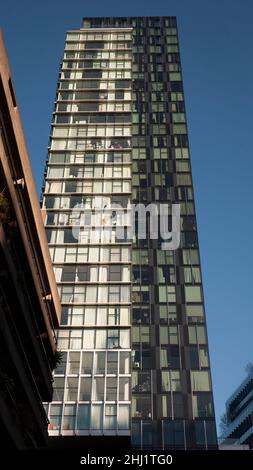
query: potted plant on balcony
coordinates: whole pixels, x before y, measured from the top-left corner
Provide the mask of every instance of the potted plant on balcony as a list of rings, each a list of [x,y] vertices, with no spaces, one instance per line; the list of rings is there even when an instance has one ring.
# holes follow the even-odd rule
[[[63,352],[58,350],[56,350],[53,358],[52,364],[52,368],[53,370],[57,368],[61,363],[63,358]]]

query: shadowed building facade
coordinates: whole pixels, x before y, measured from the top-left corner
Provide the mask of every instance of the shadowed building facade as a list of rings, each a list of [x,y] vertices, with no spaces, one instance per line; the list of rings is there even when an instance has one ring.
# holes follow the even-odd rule
[[[42,402],[52,398],[52,372],[56,362],[56,337],[55,330],[59,325],[61,307],[51,261],[37,194],[29,160],[7,58],[1,33],[0,36],[0,436],[0,450],[12,449],[28,449],[48,446],[48,421]]]
[[[56,371],[53,403],[47,407],[51,436],[128,436],[136,448],[204,449],[216,447],[216,434],[195,209],[176,19],[172,17],[139,17],[135,18],[84,18],[81,29],[67,32],[64,54],[60,70],[45,179],[43,203],[48,241],[62,303],[62,321],[58,336],[59,347],[64,353],[64,361]],[[170,212],[167,220],[171,226],[171,204],[181,204],[181,243],[177,250],[164,249],[161,233],[156,240],[150,237],[149,219],[146,239],[128,239],[127,230],[131,223],[128,207],[132,204],[169,204]],[[95,218],[96,208],[120,208],[112,215],[110,240],[106,236],[104,218]],[[122,236],[117,235],[117,227],[122,227]]]

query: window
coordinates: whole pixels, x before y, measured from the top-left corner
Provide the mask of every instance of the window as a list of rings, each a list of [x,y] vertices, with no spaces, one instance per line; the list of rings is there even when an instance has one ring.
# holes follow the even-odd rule
[[[117,374],[118,370],[118,353],[112,352],[108,352],[107,355],[107,374]]]
[[[142,395],[141,397],[133,396],[132,399],[132,415],[133,417],[146,419],[152,417],[151,406],[151,400],[150,396],[144,396]]]
[[[118,286],[109,286],[109,302],[119,302],[120,300],[120,287]]]
[[[166,327],[160,327],[160,343],[163,344],[168,344],[168,328]]]
[[[95,347],[98,349],[102,349],[106,348],[106,331],[104,330],[97,330],[96,333],[96,340]]]
[[[121,405],[120,403],[119,407],[118,422],[118,429],[121,430],[128,430],[129,428],[130,410],[130,409],[129,405]]]
[[[160,353],[161,368],[179,369],[180,367],[180,358],[179,347],[177,346],[172,346],[165,348],[161,348]]]
[[[85,325],[89,326],[93,326],[96,322],[96,308],[94,307],[86,307],[84,308],[85,316],[85,322],[84,320]]]
[[[95,352],[94,363],[94,374],[105,374],[105,352]]]
[[[98,401],[103,401],[104,399],[104,378],[102,377],[94,377],[93,384],[93,400]]]
[[[90,401],[91,399],[91,395],[92,379],[89,377],[84,377],[86,378],[81,378],[80,387],[79,400],[82,401]]]
[[[210,393],[205,393],[201,392],[203,393],[195,393],[192,398],[193,402],[193,417],[196,418],[205,418],[212,417],[213,415],[213,410],[212,397]]]
[[[64,175],[64,168],[60,167],[50,167],[48,170],[47,178],[62,178]]]
[[[211,391],[211,387],[210,376],[208,371],[191,371],[191,376],[192,390],[195,391]]]
[[[119,380],[119,401],[127,401],[129,400],[130,390],[130,378],[124,378],[120,377]]]
[[[67,357],[67,352],[62,352],[61,355],[62,353],[61,361],[57,366],[55,370],[55,374],[65,374],[66,369]]]
[[[105,421],[104,425],[105,429],[117,429],[117,406],[113,405],[106,405],[105,408]]]
[[[159,284],[164,284],[162,283],[168,284],[172,284],[176,282],[176,278],[175,267],[173,266],[160,266],[162,267],[158,267],[158,272]]]
[[[93,366],[93,353],[91,352],[83,352],[82,354],[82,358],[81,373],[84,374],[92,374]]]
[[[175,286],[159,286],[159,302],[164,303],[162,302],[166,302],[171,303],[169,302],[175,303],[176,301],[176,293]]]
[[[199,352],[200,368],[202,368],[209,367],[209,363],[208,352],[207,347],[203,346],[200,346],[199,348]]]
[[[173,396],[173,414],[174,418],[183,418],[184,416],[183,399],[182,395],[180,394],[175,393]]]
[[[181,383],[180,372],[178,371],[170,371],[171,379],[171,385],[172,391],[179,392],[181,391]]]
[[[162,326],[160,328],[160,340],[161,344],[178,344],[179,339],[178,338],[178,330],[177,326],[172,326],[168,327]]]
[[[62,412],[62,405],[52,405],[51,403],[50,410],[49,420],[50,419],[49,429],[58,430],[59,430],[61,426]]]
[[[151,391],[151,377],[150,372],[141,372],[133,371],[132,374],[132,388],[133,392],[143,392],[147,393]]]
[[[176,421],[169,421],[165,420],[163,424],[164,424],[164,447],[167,448],[175,447],[180,448],[185,448],[185,439],[184,424],[182,420]]]
[[[144,344],[146,343],[149,344],[150,340],[150,331],[149,326],[134,326],[132,330],[133,332],[133,336],[132,338],[133,342],[140,342]]]
[[[160,323],[168,323],[172,322],[177,321],[177,309],[176,305],[170,304],[168,305],[162,305],[159,307],[160,315]]]
[[[114,307],[116,308],[109,308],[108,311],[108,325],[119,325],[120,323],[120,308],[118,307]]]
[[[96,286],[88,285],[86,289],[86,303],[91,303],[91,304],[97,301],[97,288]]]
[[[107,324],[107,309],[103,307],[98,307],[97,310],[97,325],[103,325]]]
[[[184,269],[185,282],[190,284],[201,283],[201,281],[200,268],[196,267],[188,268],[189,267],[185,268]]]
[[[117,266],[113,265],[108,268],[108,281],[121,281],[121,266]]]
[[[163,395],[162,398],[162,412],[161,417],[164,418],[171,418],[172,416],[171,398],[171,395]]]
[[[71,430],[75,429],[75,419],[76,409],[76,405],[65,405],[64,412],[62,429],[65,430]]]
[[[145,324],[149,324],[150,322],[150,312],[148,306],[147,308],[138,306],[139,307],[133,307],[132,310],[132,319],[134,324],[139,323]]]
[[[90,267],[88,266],[77,266],[77,281],[86,281],[86,282],[90,280]]]
[[[205,423],[207,440],[207,445],[211,445],[216,446],[217,444],[216,433],[216,429],[214,420],[210,421],[207,421],[206,419]]]
[[[78,406],[77,423],[77,429],[80,430],[88,430],[90,427],[90,413],[91,409],[90,405],[87,405],[81,404]]]
[[[62,269],[61,281],[66,282],[70,281],[70,282],[75,280],[75,273],[76,267],[74,266],[64,266]]]
[[[78,352],[70,352],[69,355],[68,370],[68,374],[71,375],[79,374],[80,355],[80,353]]]
[[[144,422],[142,426],[142,434],[143,446],[147,448],[151,448],[153,445],[153,435],[154,437],[153,427],[152,423]]]
[[[202,301],[202,297],[201,288],[197,286],[185,286],[185,294],[186,302],[200,302]]]
[[[125,89],[126,88],[130,88],[131,84],[131,82],[127,80],[115,80],[115,88],[121,88]]]
[[[125,349],[130,348],[130,331],[128,330],[121,330],[120,333],[120,346],[118,347]]]
[[[206,334],[206,330],[204,326],[194,325],[195,326],[190,326],[188,327],[189,339],[189,344],[206,344],[207,342]]]
[[[73,323],[74,325],[74,319],[72,315],[73,313],[73,312],[71,308],[72,307],[62,306],[61,317],[61,324],[64,325],[69,325]],[[60,337],[59,335],[61,346],[61,347],[68,348],[68,341],[64,340],[63,341],[62,333],[59,332]],[[80,321],[79,324],[82,324],[82,321]]]
[[[64,388],[65,378],[55,377],[54,382],[53,397],[53,401],[63,401],[64,392]]]
[[[103,405],[101,405],[95,404],[97,405],[93,405],[91,411],[91,429],[94,430],[101,430],[103,427]]]
[[[120,248],[118,247],[112,247],[110,251],[110,261],[113,262],[119,262],[120,260]]]
[[[190,368],[193,369],[199,369],[199,358],[198,347],[196,346],[192,346],[189,348],[190,356]]]
[[[109,401],[116,401],[117,399],[117,378],[111,377],[107,377],[106,382],[106,400]]]
[[[58,345],[59,349],[68,349],[69,345],[69,333],[68,331],[60,330],[62,331],[58,331],[57,337],[58,341]]]
[[[115,99],[124,99],[124,91],[116,91],[115,94]]]
[[[86,329],[88,330],[84,330],[83,335],[83,344],[85,345],[85,349],[94,349],[95,332],[94,330]]]
[[[137,447],[141,447],[141,440],[142,436],[141,429],[141,422],[134,422],[133,420],[132,427],[132,438],[133,446],[139,448]],[[134,412],[133,415],[134,417]]]
[[[82,349],[82,330],[71,330],[70,335],[70,349],[80,349],[78,350]]]
[[[64,237],[63,242],[66,243],[77,243],[77,239],[76,236],[73,235],[73,233],[72,229],[64,229],[63,233]],[[63,231],[59,231],[59,235],[61,232]]]
[[[187,304],[189,305],[186,305],[186,311],[188,318],[189,321],[192,322],[203,322],[204,320],[204,311],[203,306],[198,304],[196,305],[190,304],[192,305]]]
[[[120,352],[120,366],[119,373],[122,374],[129,374],[130,372],[130,353],[126,352]]]
[[[88,248],[81,248],[71,247],[67,247],[65,248],[56,248],[56,252],[57,254],[57,250],[64,250],[65,256],[65,261],[69,263],[70,262],[74,262],[79,261],[86,262],[87,260]],[[62,261],[64,261],[64,257],[62,254]],[[61,261],[60,259],[57,261]]]
[[[195,426],[196,444],[199,445],[204,446],[206,445],[205,430],[205,422],[203,421],[195,421]]]
[[[119,330],[108,330],[107,335],[107,347],[108,349],[119,348]]]
[[[181,390],[181,383],[180,372],[178,371],[162,371],[162,391],[171,391],[180,392]]]
[[[65,396],[66,401],[76,401],[77,399],[78,382],[78,378],[74,377],[67,377],[66,382],[66,398]]]

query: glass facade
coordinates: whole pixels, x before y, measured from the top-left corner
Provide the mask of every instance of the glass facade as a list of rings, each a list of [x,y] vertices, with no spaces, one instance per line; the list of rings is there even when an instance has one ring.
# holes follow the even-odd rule
[[[144,448],[211,448],[216,446],[216,435],[196,221],[176,20],[172,17],[152,17],[148,18],[86,18],[80,31],[68,31],[59,80],[46,173],[43,204],[46,214],[46,230],[62,304],[62,325],[58,335],[58,348],[64,352],[64,360],[55,372],[54,397],[48,408],[51,434],[94,435],[131,435],[132,446]],[[129,203],[138,204],[181,204],[181,244],[178,250],[164,250],[162,237],[130,240],[124,235],[131,224]],[[96,207],[114,207],[113,203],[120,206],[111,227],[111,237],[105,236],[103,216],[94,215]],[[73,237],[73,227],[76,223],[76,206],[83,212],[83,228]],[[117,237],[116,227],[122,227],[123,237]]]
[[[131,313],[131,242],[116,239],[115,226],[127,227],[129,220],[127,204],[131,196],[131,186],[132,168],[131,164],[132,30],[128,29],[108,30],[98,33],[81,31],[67,34],[53,123],[44,195],[44,206],[47,212],[46,221],[47,236],[62,304],[62,326],[58,334],[58,348],[64,353],[64,360],[55,372],[53,403],[49,406],[50,434],[129,434],[130,423],[131,352],[130,335]],[[121,203],[123,208],[112,228],[112,237],[106,237],[104,215],[95,213],[96,208]],[[83,223],[76,237],[73,229],[80,214]]]

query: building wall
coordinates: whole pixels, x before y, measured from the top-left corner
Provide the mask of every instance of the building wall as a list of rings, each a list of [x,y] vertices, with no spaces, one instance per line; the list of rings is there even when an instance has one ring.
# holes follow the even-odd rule
[[[242,444],[248,445],[251,450],[253,447],[253,373],[251,371],[240,385],[226,402],[227,428],[223,436],[222,437],[225,441],[234,440],[239,444],[244,445]]]
[[[52,372],[54,365],[56,346],[55,328],[59,326],[60,303],[48,248],[38,200],[24,138],[16,99],[6,53],[1,34],[0,36],[0,358],[0,416],[1,448],[27,449],[45,446],[47,442],[47,427],[48,421],[43,406],[43,401],[52,399]]]
[[[62,327],[59,333],[59,346],[66,351],[66,364],[56,373],[54,401],[50,408],[52,434],[66,434],[129,433],[128,409],[131,401],[131,433],[133,446],[148,448],[207,448],[216,446],[216,436],[201,273],[183,89],[176,20],[168,18],[86,18],[82,30],[68,32],[62,62],[44,195],[44,207],[48,213],[46,223],[50,248],[63,305]],[[177,251],[164,250],[161,237],[156,240],[134,238],[131,244],[125,239],[112,244],[88,242],[84,236],[77,246],[72,236],[70,215],[75,204],[95,206],[95,197],[103,195],[104,204],[119,203],[125,215],[115,221],[126,229],[130,223],[126,210],[128,202],[150,204],[180,203],[181,209],[181,245]],[[126,365],[108,376],[109,358],[113,361],[113,355]],[[97,376],[96,361],[106,356],[107,368]],[[67,263],[73,263],[71,279],[76,291],[66,281]],[[78,266],[83,263],[86,281],[78,279]],[[131,351],[132,396],[129,392],[129,361]],[[93,356],[93,369],[87,370],[85,363],[90,363]],[[112,336],[116,337],[117,345],[111,350]],[[97,396],[97,383],[101,383],[102,392]],[[132,343],[128,338],[132,324]],[[101,320],[101,307],[106,312]],[[93,343],[91,333],[97,336]]]

